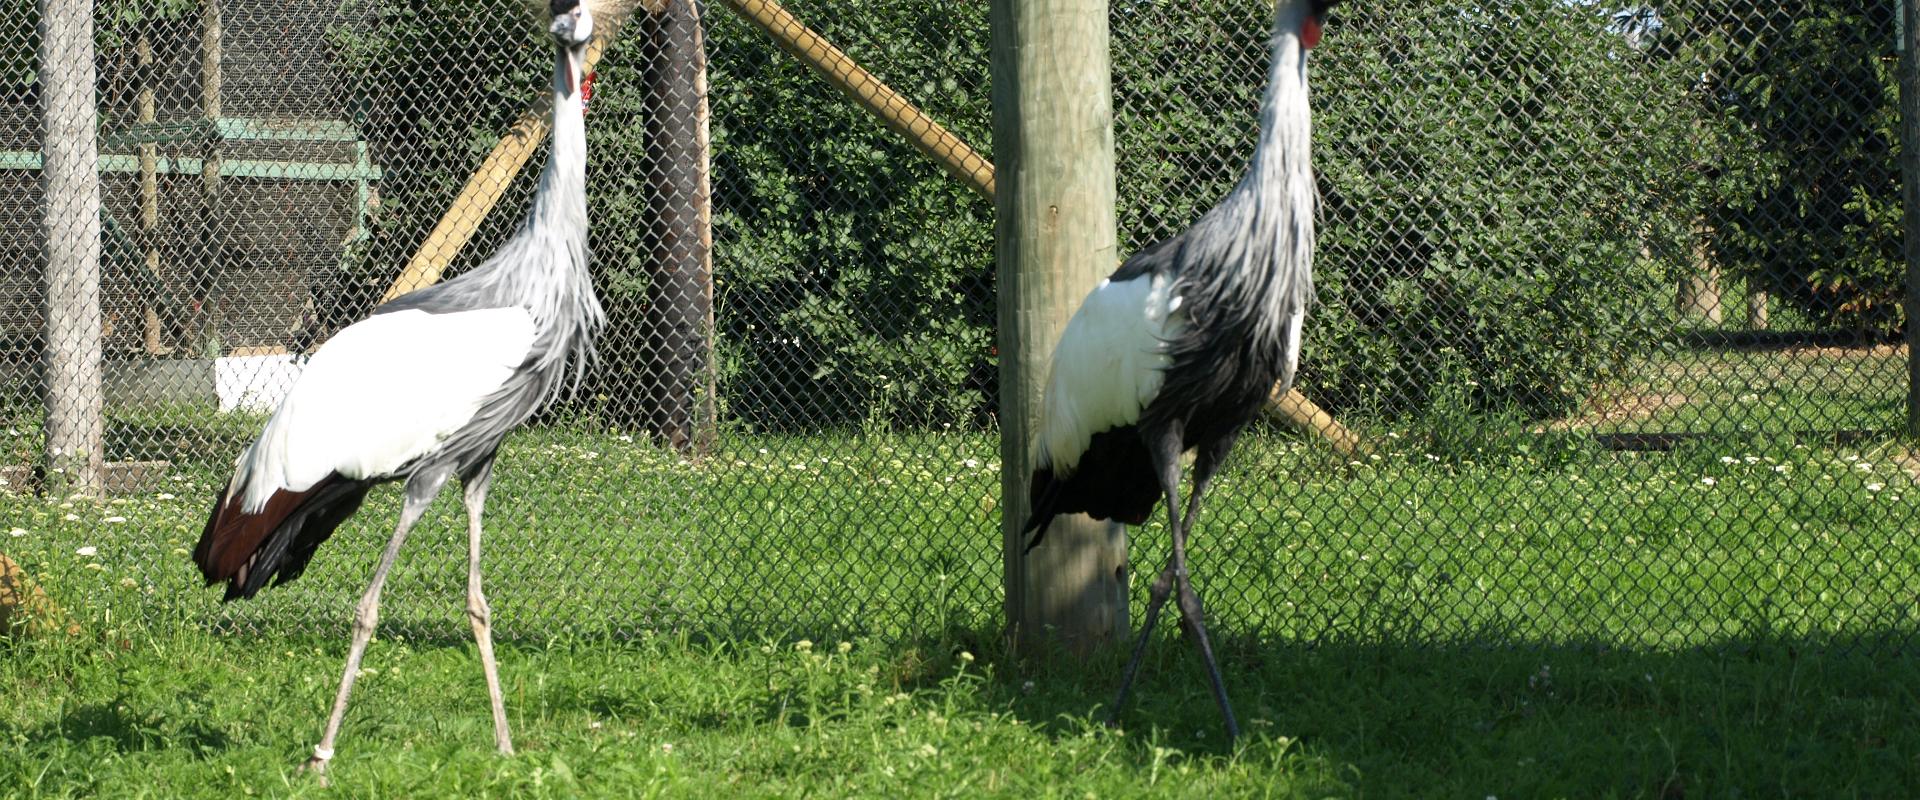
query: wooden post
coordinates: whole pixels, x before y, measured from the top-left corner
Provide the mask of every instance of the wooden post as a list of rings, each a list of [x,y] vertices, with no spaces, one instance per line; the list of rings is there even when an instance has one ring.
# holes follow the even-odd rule
[[[1901,117],[1901,162],[1903,189],[1906,273],[1906,338],[1909,362],[1909,383],[1907,399],[1907,436],[1920,438],[1920,60],[1920,10],[1920,4],[1910,1],[1902,3],[1901,18],[1902,22],[1898,71]]]
[[[1129,629],[1126,532],[1122,525],[1096,522],[1082,515],[1055,519],[1042,546],[1027,554],[1021,530],[1029,511],[1030,443],[1052,350],[1072,311],[1113,266],[1117,243],[1107,0],[992,0],[993,136],[1001,169],[995,200],[1001,367],[1000,407],[1005,608],[1016,648],[1047,638],[1080,653],[1124,638]]]
[[[102,488],[104,425],[102,390],[102,318],[100,288],[100,186],[96,168],[98,156],[93,4],[87,0],[42,0],[39,58],[43,105],[43,211],[46,259],[45,381],[47,484],[50,495],[74,492],[98,495]]]
[[[173,348],[167,344],[164,328],[157,306],[161,299],[160,274],[162,263],[159,242],[159,210],[157,168],[158,145],[151,141],[141,141],[137,146],[140,188],[139,244],[142,250],[147,275],[155,282],[142,305],[144,350],[151,355],[161,356],[170,354]],[[143,25],[136,42],[136,117],[138,125],[147,126],[157,122],[157,107],[155,81],[156,66],[151,35]]]
[[[217,131],[222,114],[223,74],[223,26],[220,0],[201,0],[201,93],[202,115],[209,137],[204,144],[201,166],[202,200],[200,230],[204,261],[195,272],[194,286],[190,296],[197,306],[192,312],[187,344],[192,351],[201,355],[222,355],[199,352],[218,342],[217,296],[225,265],[225,236],[222,215],[221,153],[224,143]]]
[[[1761,331],[1769,329],[1769,294],[1763,289],[1755,289],[1750,286],[1746,294],[1747,318],[1746,326],[1750,330]]]
[[[1697,220],[1693,230],[1693,256],[1690,274],[1681,280],[1676,300],[1676,313],[1683,323],[1703,324],[1716,327],[1723,322],[1722,296],[1719,265],[1709,246],[1712,230],[1702,221]]]
[[[667,444],[682,452],[703,453],[714,440],[713,283],[712,279],[706,59],[698,7],[690,0],[665,0],[645,15],[646,148],[651,188],[649,221],[655,236],[648,304],[641,342],[650,366],[643,375],[645,407],[651,429]]]

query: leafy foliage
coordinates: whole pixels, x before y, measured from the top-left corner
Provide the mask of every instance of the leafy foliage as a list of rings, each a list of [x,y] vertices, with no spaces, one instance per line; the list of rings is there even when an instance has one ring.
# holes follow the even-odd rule
[[[1655,50],[1662,56],[1694,65],[1700,82],[1695,94],[1704,124],[1729,143],[1721,160],[1706,162],[1716,179],[1714,197],[1705,208],[1714,234],[1711,246],[1723,264],[1751,277],[1823,325],[1887,329],[1902,323],[1903,264],[1898,162],[1899,120],[1893,47],[1896,4],[1893,0],[1846,0],[1803,8],[1751,0],[1678,0],[1661,5],[1666,25]]]

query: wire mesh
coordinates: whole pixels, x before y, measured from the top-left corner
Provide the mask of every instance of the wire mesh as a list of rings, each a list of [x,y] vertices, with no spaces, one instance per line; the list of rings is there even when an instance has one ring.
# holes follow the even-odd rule
[[[1774,635],[1907,640],[1920,596],[1914,465],[1900,441],[1906,394],[1893,2],[1834,2],[1810,11],[1741,0],[1623,5],[1527,0],[1476,6],[1420,1],[1340,6],[1312,65],[1321,214],[1317,305],[1310,316],[1299,388],[1365,441],[1348,454],[1270,419],[1243,440],[1195,532],[1194,571],[1218,631],[1247,636],[1678,646]],[[655,630],[912,634],[997,623],[1001,597],[991,204],[826,84],[728,7],[673,2],[623,19],[601,61],[588,121],[594,273],[611,320],[586,387],[507,441],[488,508],[488,592],[504,635]],[[52,111],[97,119],[99,209],[98,344],[104,350],[98,446],[110,490],[181,497],[179,525],[109,532],[137,556],[152,602],[224,628],[332,633],[341,629],[397,514],[397,490],[378,491],[301,578],[248,603],[217,607],[185,557],[205,507],[309,353],[391,293],[478,265],[520,220],[545,153],[539,113],[549,47],[536,14],[517,0],[124,0],[94,4],[93,106]],[[1121,250],[1128,253],[1181,230],[1236,182],[1254,141],[1271,5],[1243,0],[1111,4]],[[0,357],[14,468],[73,467],[47,448],[87,397],[42,396],[82,343],[46,338],[73,305],[50,278],[91,235],[55,226],[42,106],[53,94],[35,13],[0,27],[7,103],[0,110]],[[828,43],[990,159],[987,3],[866,0],[788,6]],[[403,633],[461,632],[463,529],[456,498],[444,498],[409,541],[382,617]],[[1166,558],[1163,524],[1131,533],[1136,570]]]

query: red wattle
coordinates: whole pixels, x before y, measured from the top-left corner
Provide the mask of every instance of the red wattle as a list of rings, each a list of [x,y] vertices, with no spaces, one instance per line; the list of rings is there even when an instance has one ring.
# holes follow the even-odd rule
[[[1323,24],[1319,19],[1310,16],[1302,26],[1301,35],[1302,46],[1306,49],[1312,49],[1318,45],[1321,39],[1323,31]]]

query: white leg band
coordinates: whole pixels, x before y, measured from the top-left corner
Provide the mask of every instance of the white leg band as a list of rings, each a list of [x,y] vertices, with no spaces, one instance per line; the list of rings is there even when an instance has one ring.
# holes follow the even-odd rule
[[[314,748],[314,760],[322,762],[329,761],[334,755],[333,749],[317,745]]]

